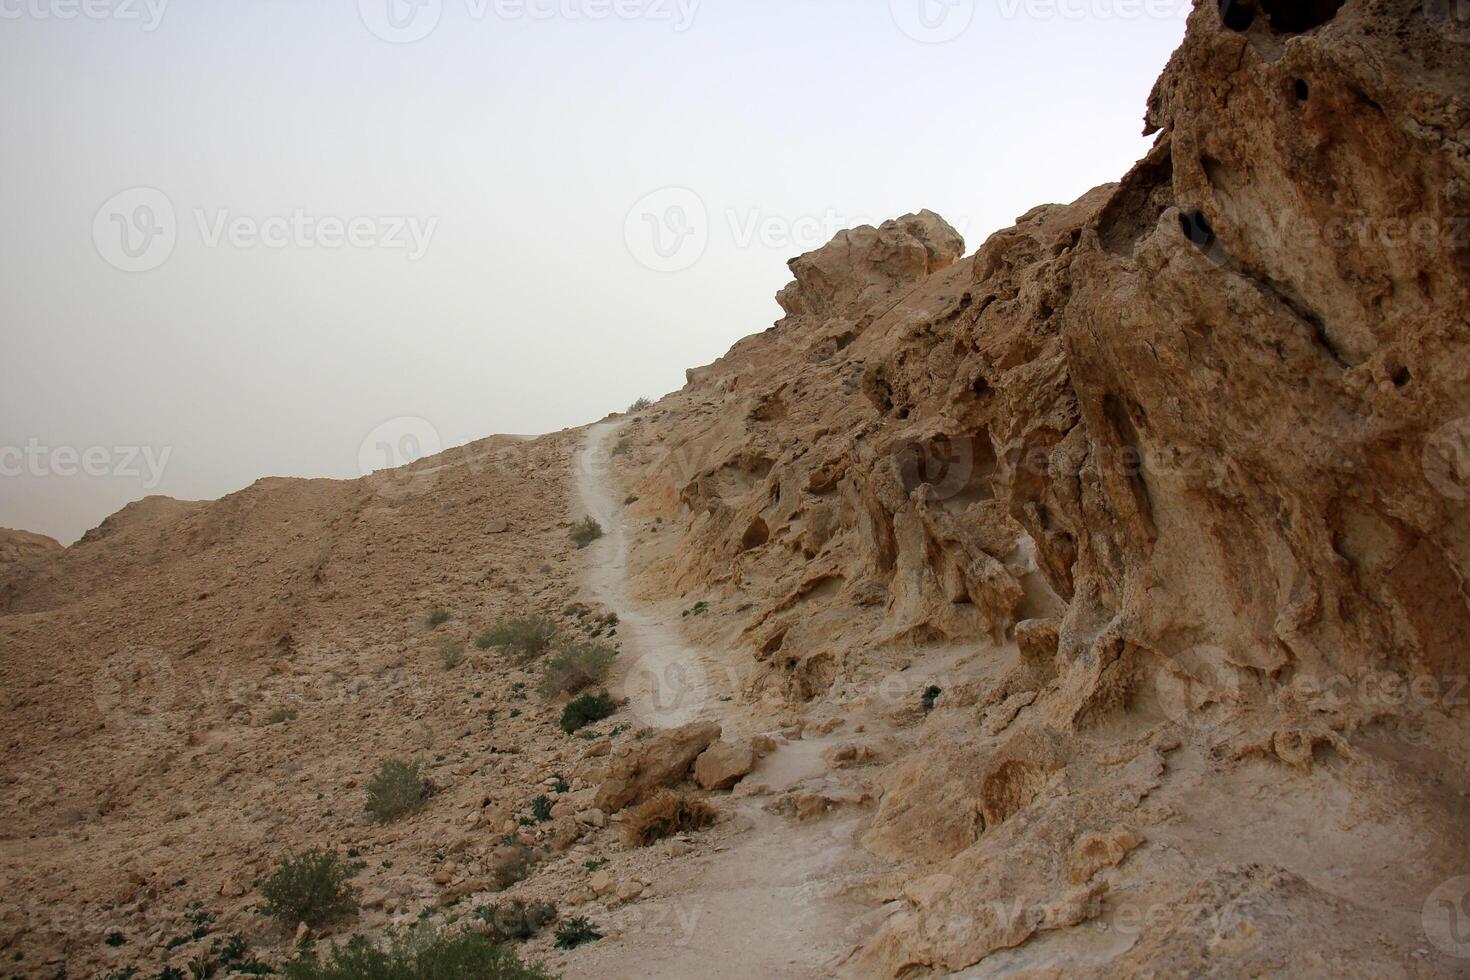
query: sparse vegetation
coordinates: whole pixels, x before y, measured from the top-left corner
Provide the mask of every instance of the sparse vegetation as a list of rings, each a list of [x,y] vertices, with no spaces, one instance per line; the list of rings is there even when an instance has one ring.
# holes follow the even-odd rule
[[[465,655],[462,642],[446,637],[440,641],[437,647],[437,653],[440,660],[446,670],[452,670],[464,663]]]
[[[525,662],[534,659],[545,653],[556,636],[557,626],[550,620],[543,617],[526,617],[501,623],[485,633],[476,640],[476,644],[480,649],[501,648],[514,652]]]
[[[609,672],[618,651],[605,643],[593,640],[563,644],[547,666],[539,687],[540,692],[546,699],[553,699],[563,694],[576,695],[602,682]]]
[[[523,941],[530,938],[558,917],[555,907],[549,904],[515,900],[507,903],[484,906],[476,910],[476,917],[487,926],[486,933],[489,938],[500,943]]]
[[[188,964],[190,976],[196,980],[228,975],[242,975],[259,976],[272,975],[276,972],[268,965],[253,958],[247,958],[247,944],[242,935],[234,934],[222,946],[218,939],[214,940],[207,951],[190,959]]]
[[[599,522],[592,517],[588,516],[573,525],[570,534],[570,538],[579,549],[586,547],[599,538],[603,536],[603,529]]]
[[[383,763],[367,785],[367,795],[366,810],[380,823],[391,822],[417,809],[432,793],[431,788],[422,775],[420,765],[395,760]]]
[[[552,812],[553,804],[549,797],[542,795],[538,795],[532,802],[532,815],[536,822],[540,823],[550,821]]]
[[[653,404],[649,398],[645,397],[639,397],[628,408],[627,413],[630,414],[638,412],[648,408]]]
[[[585,694],[570,702],[564,708],[559,725],[566,734],[573,734],[588,725],[609,717],[617,711],[618,705],[605,690],[594,694]]]
[[[602,935],[593,924],[584,917],[579,917],[574,919],[563,921],[557,928],[555,932],[555,940],[557,948],[566,949],[572,949],[584,944],[601,939]]]
[[[702,615],[708,611],[709,607],[709,602],[701,600],[697,602],[689,609],[680,614],[684,617],[697,616]]]
[[[435,628],[447,622],[452,618],[451,613],[444,609],[440,608],[434,608],[427,615],[426,622],[429,628]]]
[[[702,829],[713,825],[718,816],[718,810],[706,800],[666,790],[660,790],[631,811],[626,826],[626,840],[632,846],[647,846],[678,833]]]
[[[552,980],[552,976],[539,966],[523,964],[513,951],[476,932],[461,932],[450,935],[426,926],[393,937],[386,947],[373,946],[364,936],[356,936],[345,945],[331,950],[325,959],[318,958],[314,951],[305,951],[282,967],[286,980],[470,980]]]
[[[938,698],[943,693],[941,687],[930,685],[923,693],[921,699],[922,710],[927,714],[932,711]]]
[[[334,852],[311,848],[304,852],[289,855],[279,863],[270,877],[260,888],[265,900],[261,909],[290,929],[303,922],[310,928],[316,928],[352,915],[358,911],[357,892],[348,881],[362,866],[344,860]]]
[[[269,723],[273,725],[280,724],[296,720],[298,716],[298,712],[294,709],[285,707],[280,707],[273,710],[268,718]]]

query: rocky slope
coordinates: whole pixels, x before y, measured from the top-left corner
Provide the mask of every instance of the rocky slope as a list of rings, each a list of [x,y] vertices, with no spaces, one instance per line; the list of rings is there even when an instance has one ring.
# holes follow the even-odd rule
[[[781,321],[690,376],[687,387],[608,430],[490,441],[363,482],[268,480],[216,503],[141,500],[62,552],[5,539],[0,557],[0,674],[4,680],[0,948],[21,975],[100,975],[128,964],[182,966],[205,938],[171,945],[201,909],[269,955],[284,955],[294,938],[254,914],[259,879],[285,851],[313,844],[361,854],[367,908],[349,930],[370,933],[509,896],[552,901],[603,922],[610,938],[569,954],[529,947],[572,975],[739,975],[746,937],[763,935],[761,969],[787,976],[1459,975],[1470,951],[1446,919],[1469,894],[1470,601],[1470,38],[1440,5],[1398,0],[1202,2],[1146,107],[1155,147],[1120,183],[1031,211],[969,255],[955,231],[929,211],[851,232],[793,262]],[[585,742],[557,730],[558,705],[524,695],[537,674],[490,652],[446,670],[435,650],[508,616],[547,613],[569,634],[612,628],[601,612],[622,615],[628,640],[615,683],[629,703]],[[648,850],[622,843],[626,804],[700,774],[728,817],[715,829]],[[440,791],[418,815],[381,829],[362,815],[362,780],[385,758],[420,758]],[[610,537],[584,554],[567,543],[570,521],[596,509]],[[496,878],[508,847],[534,849],[534,873],[506,890]],[[612,437],[596,508],[586,499],[583,456]],[[558,796],[552,821],[523,820],[535,795]],[[703,929],[674,928],[688,910],[708,913]]]
[[[0,528],[0,568],[25,560],[46,557],[61,549],[61,545],[52,538],[31,532]]]

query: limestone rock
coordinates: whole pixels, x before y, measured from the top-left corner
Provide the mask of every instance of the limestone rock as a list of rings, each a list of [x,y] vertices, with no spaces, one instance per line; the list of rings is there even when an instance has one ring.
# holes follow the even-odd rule
[[[695,779],[701,787],[711,790],[723,790],[731,788],[753,769],[756,761],[754,750],[749,742],[731,743],[720,741],[709,746],[696,760],[694,766]]]
[[[676,785],[686,779],[692,766],[701,753],[720,737],[721,725],[711,722],[694,722],[679,728],[655,732],[643,739],[624,742],[611,758],[606,775],[595,797],[596,807],[606,813],[614,813],[635,802],[654,789]]]

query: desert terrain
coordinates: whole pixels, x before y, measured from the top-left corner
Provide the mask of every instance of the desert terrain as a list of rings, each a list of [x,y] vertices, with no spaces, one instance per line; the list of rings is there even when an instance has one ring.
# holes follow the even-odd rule
[[[267,479],[217,502],[140,499],[68,547],[24,531],[0,532],[0,738],[0,976],[183,976],[236,935],[264,969],[299,951],[418,928],[493,931],[491,909],[544,902],[555,916],[514,943],[517,957],[565,977],[1455,977],[1470,971],[1470,228],[1470,41],[1438,7],[1401,0],[1207,0],[1143,109],[1154,149],[1130,172],[1072,202],[1041,204],[972,251],[941,215],[920,209],[793,259],[781,320],[689,374],[683,390],[579,428],[532,438],[497,436],[358,481]],[[283,858],[315,847],[353,860],[357,909],[317,928],[265,914],[263,889]],[[392,760],[418,765],[425,791],[402,816],[382,821],[364,808],[374,773]],[[557,649],[609,651],[589,684],[547,685]],[[647,802],[666,789],[697,816],[643,840]],[[551,650],[520,657],[495,631],[529,618],[549,625]],[[566,731],[573,696],[607,690],[612,713]],[[576,920],[599,937],[571,943],[554,924]]]

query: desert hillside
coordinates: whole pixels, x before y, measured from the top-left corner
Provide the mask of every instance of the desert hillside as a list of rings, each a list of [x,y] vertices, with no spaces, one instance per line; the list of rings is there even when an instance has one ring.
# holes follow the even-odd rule
[[[1154,149],[1117,183],[1029,212],[971,252],[944,218],[927,210],[849,232],[793,261],[781,320],[690,375],[683,390],[578,430],[526,440],[499,437],[361,481],[269,479],[215,503],[142,499],[64,550],[38,535],[0,531],[0,738],[0,954],[14,976],[171,976],[236,935],[268,967],[297,951],[429,924],[515,940],[519,956],[568,977],[1269,976],[1458,977],[1470,970],[1470,835],[1470,37],[1436,5],[1400,0],[1201,2],[1145,108]],[[282,858],[313,847],[352,859],[356,909],[320,926],[267,916],[264,889]],[[392,760],[419,765],[423,792],[394,820],[364,810],[369,783]],[[516,902],[549,905],[543,919],[506,938],[500,916]],[[607,690],[607,714],[568,727],[568,703]],[[506,638],[528,619],[546,631],[541,643]]]

